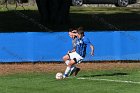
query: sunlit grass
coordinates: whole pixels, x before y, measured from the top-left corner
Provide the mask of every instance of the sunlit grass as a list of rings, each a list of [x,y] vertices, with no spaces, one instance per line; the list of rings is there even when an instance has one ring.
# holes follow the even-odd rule
[[[98,14],[102,13],[103,14],[109,14],[120,13],[124,12],[122,13],[131,13],[135,12],[139,13],[140,12],[140,8],[136,8],[126,7],[120,7],[122,8],[116,7],[77,7],[73,6],[75,7],[71,7],[71,13],[83,13],[87,14],[85,13],[92,14],[93,13]]]

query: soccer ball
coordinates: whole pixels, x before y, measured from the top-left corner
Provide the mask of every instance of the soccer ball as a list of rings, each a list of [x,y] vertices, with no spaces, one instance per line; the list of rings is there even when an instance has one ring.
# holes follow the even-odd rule
[[[59,71],[56,75],[56,79],[61,80],[59,79],[63,79],[63,74],[60,72]]]

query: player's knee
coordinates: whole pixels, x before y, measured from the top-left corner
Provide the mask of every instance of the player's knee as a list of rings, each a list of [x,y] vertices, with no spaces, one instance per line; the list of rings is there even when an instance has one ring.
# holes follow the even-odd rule
[[[63,61],[66,61],[67,59],[67,57],[65,55],[63,58]]]
[[[63,61],[69,60],[69,57],[67,55],[63,57]]]
[[[63,59],[64,62],[65,60],[65,56],[64,55],[62,59]]]

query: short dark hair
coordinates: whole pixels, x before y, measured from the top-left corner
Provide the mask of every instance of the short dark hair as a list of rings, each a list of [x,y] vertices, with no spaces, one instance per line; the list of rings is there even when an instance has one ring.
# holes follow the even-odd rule
[[[79,27],[77,30],[77,33],[80,34],[84,35],[84,32],[83,27]]]
[[[73,30],[73,28],[71,28],[70,27],[69,32],[72,32]]]
[[[71,28],[70,27],[69,32],[76,33],[77,33],[77,30],[78,29]],[[74,31],[75,29],[76,31]]]

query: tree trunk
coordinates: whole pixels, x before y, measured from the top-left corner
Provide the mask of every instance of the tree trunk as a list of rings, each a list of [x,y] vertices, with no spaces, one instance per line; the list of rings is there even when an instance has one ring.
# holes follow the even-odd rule
[[[65,24],[67,23],[69,19],[69,15],[70,3],[71,0],[36,0],[36,1],[40,15],[41,15],[41,22],[45,25],[56,25]]]

